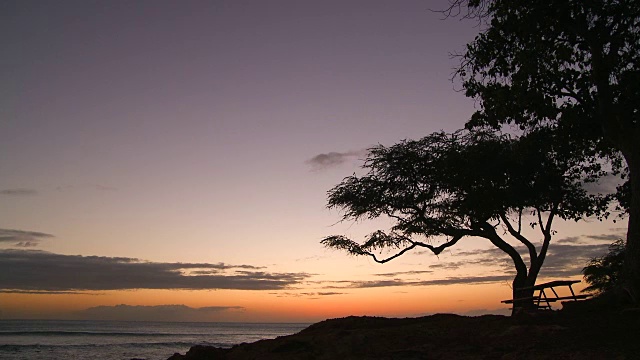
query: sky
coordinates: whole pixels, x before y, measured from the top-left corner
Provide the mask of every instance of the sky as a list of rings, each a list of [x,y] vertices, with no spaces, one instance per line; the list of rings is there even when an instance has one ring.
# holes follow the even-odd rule
[[[441,312],[465,314],[509,313],[500,300],[510,298],[513,270],[505,256],[481,239],[467,239],[439,256],[416,250],[384,265],[322,247],[319,240],[334,233],[358,239],[378,228],[389,227],[389,221],[341,222],[340,211],[326,209],[326,192],[345,177],[359,171],[368,147],[462,128],[478,105],[464,96],[452,74],[459,61],[454,56],[481,31],[476,22],[444,17],[436,11],[447,7],[448,0],[354,0],[68,1],[0,0],[0,189],[0,319],[20,318],[307,322],[351,315],[417,316]],[[577,223],[557,223],[556,234],[540,278],[580,278],[580,270],[590,257],[604,254],[609,243],[625,234],[626,220],[588,220]]]

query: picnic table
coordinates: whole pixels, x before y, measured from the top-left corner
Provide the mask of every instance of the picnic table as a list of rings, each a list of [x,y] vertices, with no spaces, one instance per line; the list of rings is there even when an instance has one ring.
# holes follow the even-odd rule
[[[580,280],[556,280],[554,281],[548,282],[528,287],[519,288],[516,290],[526,290],[533,289],[534,292],[538,290],[538,294],[531,297],[503,300],[502,303],[511,304],[515,302],[533,300],[538,309],[546,309],[551,310],[551,303],[563,300],[571,300],[576,301],[590,297],[590,294],[578,294],[577,296],[572,288],[572,284],[580,283]],[[556,290],[558,288],[562,288],[567,287],[572,295],[560,296]],[[547,292],[551,289],[551,293]]]

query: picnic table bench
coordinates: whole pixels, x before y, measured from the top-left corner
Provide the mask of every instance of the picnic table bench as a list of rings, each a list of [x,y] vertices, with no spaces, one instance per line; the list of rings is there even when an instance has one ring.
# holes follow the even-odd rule
[[[500,301],[506,304],[512,304],[515,302],[527,301],[532,300],[535,302],[535,306],[540,309],[546,309],[551,310],[551,303],[563,300],[570,300],[577,301],[593,296],[589,294],[578,294],[577,296],[572,288],[572,284],[580,283],[580,280],[557,280],[548,282],[528,287],[519,288],[516,290],[526,290],[533,289],[534,292],[538,290],[538,294],[530,297],[525,297]],[[571,295],[564,296],[560,296],[556,290],[559,287],[567,287],[570,291]],[[552,294],[548,294],[544,291],[551,289]]]

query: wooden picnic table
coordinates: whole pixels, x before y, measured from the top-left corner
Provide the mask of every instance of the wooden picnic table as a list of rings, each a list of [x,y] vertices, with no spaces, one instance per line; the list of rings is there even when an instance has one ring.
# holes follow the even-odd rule
[[[573,284],[580,283],[580,280],[557,280],[548,282],[528,287],[519,288],[516,290],[524,290],[533,289],[533,291],[538,291],[538,294],[531,297],[520,298],[516,299],[503,300],[502,303],[511,304],[515,302],[522,301],[532,300],[536,302],[536,306],[540,309],[547,309],[551,310],[551,303],[554,302],[564,300],[571,300],[576,301],[590,297],[592,295],[586,294],[582,294],[576,295],[572,287]],[[571,296],[560,296],[555,289],[561,287],[568,287],[571,293]],[[544,291],[551,289],[552,295]]]

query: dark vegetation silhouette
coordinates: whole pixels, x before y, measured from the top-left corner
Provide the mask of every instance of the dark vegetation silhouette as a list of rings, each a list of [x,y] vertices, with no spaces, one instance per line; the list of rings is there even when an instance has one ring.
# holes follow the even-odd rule
[[[534,308],[532,288],[524,290],[520,288],[533,286],[541,269],[554,233],[552,226],[554,219],[579,220],[586,216],[604,216],[609,197],[588,193],[583,184],[595,181],[602,175],[602,167],[584,166],[583,159],[589,155],[576,152],[572,157],[563,149],[564,142],[549,141],[555,137],[546,128],[519,136],[502,134],[492,131],[470,131],[462,130],[452,133],[437,132],[418,140],[407,140],[389,147],[380,145],[371,149],[363,167],[367,172],[364,176],[351,175],[328,192],[328,207],[343,210],[343,222],[386,217],[393,221],[393,226],[387,231],[380,230],[370,234],[362,244],[341,235],[328,236],[321,241],[327,247],[346,251],[353,256],[369,256],[379,263],[385,263],[417,248],[427,249],[436,255],[466,238],[487,240],[510,258],[515,269],[513,298],[522,300],[514,303],[513,313]]]
[[[469,317],[450,314],[442,314],[413,318],[349,317],[326,320],[312,325],[297,334],[224,348],[202,345],[193,346],[185,355],[175,354],[167,360],[233,360],[252,359],[269,360],[402,359],[427,359],[432,360],[475,359],[637,359],[640,347],[637,336],[640,331],[640,323],[637,316],[616,313],[605,316],[567,316],[564,312],[552,317],[547,316],[518,319],[496,315]]]
[[[499,129],[510,124],[524,130],[544,128],[551,129],[556,136],[564,138],[569,147],[585,154],[596,155],[602,160],[610,161],[613,167],[627,182],[619,188],[621,204],[628,212],[629,217],[624,266],[626,292],[636,305],[640,298],[640,141],[640,25],[640,1],[600,0],[557,0],[539,1],[517,0],[453,0],[451,6],[443,13],[448,16],[460,16],[477,20],[482,31],[459,57],[461,63],[456,75],[462,82],[466,95],[477,100],[480,107],[467,124],[467,128]]]
[[[583,289],[583,292],[590,292],[599,295],[613,291],[624,283],[624,274],[623,269],[625,253],[624,241],[621,239],[616,241],[609,246],[609,250],[607,254],[601,257],[592,258],[587,265],[582,271],[585,280],[589,285]]]

